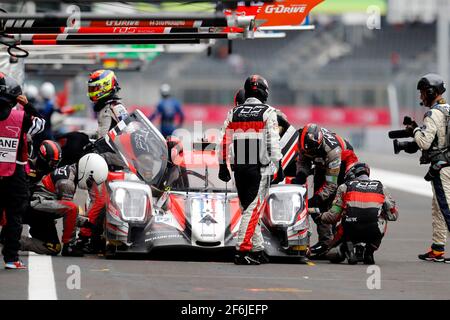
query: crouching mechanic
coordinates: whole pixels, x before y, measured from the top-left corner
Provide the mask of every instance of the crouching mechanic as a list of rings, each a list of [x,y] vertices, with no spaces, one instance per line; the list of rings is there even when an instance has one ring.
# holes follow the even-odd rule
[[[265,262],[263,240],[259,218],[265,205],[272,176],[276,173],[281,158],[276,109],[266,104],[269,92],[268,82],[259,75],[252,75],[245,82],[245,103],[235,107],[230,111],[222,129],[223,136],[219,158],[220,167],[219,178],[227,183],[231,178],[227,165],[229,147],[232,143],[232,154],[231,167],[234,172],[235,182],[242,210],[242,214],[236,246],[235,264],[256,265]]]
[[[89,190],[105,182],[108,174],[108,168],[104,159],[98,154],[91,153],[82,157],[77,164],[67,165],[59,168],[44,177],[36,186],[31,198],[30,210],[28,211],[24,222],[30,225],[30,235],[34,238],[21,238],[21,250],[26,251],[32,251],[43,254],[58,254],[60,250],[60,246],[54,221],[54,219],[63,217],[63,232],[62,239],[63,247],[61,255],[66,256],[82,256],[84,252],[76,247],[76,226],[81,224],[86,225],[86,221],[79,220],[78,213],[78,205],[73,202],[73,198],[77,187]]]
[[[349,264],[354,264],[358,262],[354,254],[353,245],[361,242],[366,244],[363,259],[365,264],[375,264],[373,253],[379,248],[387,226],[387,221],[396,221],[398,217],[398,212],[394,201],[385,189],[380,181],[370,179],[370,169],[366,163],[357,163],[350,169],[345,178],[345,182],[338,187],[337,193],[330,210],[321,214],[310,210],[311,214],[315,220],[330,224],[341,223],[335,236],[332,246],[336,248],[336,252],[332,256],[332,249],[327,256],[334,262],[342,262],[347,258]]]

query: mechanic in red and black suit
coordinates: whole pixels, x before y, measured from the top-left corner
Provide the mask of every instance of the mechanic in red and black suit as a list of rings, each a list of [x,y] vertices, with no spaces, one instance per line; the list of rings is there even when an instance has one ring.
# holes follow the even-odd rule
[[[282,156],[280,148],[276,109],[266,104],[269,92],[268,82],[259,75],[253,75],[246,79],[244,87],[246,99],[244,103],[233,108],[229,113],[222,129],[222,143],[219,152],[219,161],[220,165],[219,178],[227,183],[231,178],[227,165],[229,147],[232,146],[231,167],[234,172],[235,183],[242,210],[242,214],[236,246],[235,264],[258,265],[266,261],[263,253],[264,247],[260,224],[261,211],[264,207],[270,184],[273,176],[278,170]]]
[[[4,222],[0,238],[3,245],[3,253],[6,269],[23,269],[27,267],[19,260],[18,251],[20,247],[20,239],[22,231],[22,218],[26,211],[29,195],[29,188],[25,168],[28,158],[27,134],[33,136],[44,130],[45,121],[22,94],[22,89],[16,80],[0,72],[0,196],[0,220]],[[19,108],[14,107],[19,104]]]
[[[327,211],[330,207],[335,196],[338,186],[343,183],[346,172],[358,162],[358,158],[354,152],[353,148],[349,142],[338,135],[325,128],[321,128],[317,124],[309,123],[299,130],[299,153],[297,161],[297,169],[295,183],[301,184],[305,184],[308,176],[313,174],[314,178],[314,196],[308,200],[308,206],[318,208],[323,212]],[[316,221],[319,241],[310,248],[312,257],[320,257],[329,250],[329,245],[333,238],[332,227],[333,226]]]
[[[336,249],[333,255],[331,250],[327,255],[331,262],[339,263],[343,261],[347,258],[349,264],[356,264],[358,260],[353,249],[353,244],[363,241],[366,245],[363,256],[363,262],[366,264],[375,264],[374,253],[379,247],[387,227],[387,221],[396,221],[398,217],[398,210],[394,200],[380,181],[370,179],[370,169],[368,165],[364,163],[357,163],[350,169],[345,178],[345,182],[338,187],[336,196],[329,211],[321,213],[315,212],[314,208],[310,208],[309,211],[316,221],[320,221],[328,223],[341,223],[337,229],[332,247]]]
[[[44,177],[35,187],[31,196],[30,211],[28,209],[26,223],[30,224],[30,234],[33,238],[22,237],[21,242],[22,250],[32,251],[43,254],[58,254],[61,249],[55,226],[54,219],[63,217],[62,256],[83,256],[83,251],[76,246],[76,230],[77,226],[87,226],[94,227],[87,219],[79,217],[78,212],[78,205],[73,202],[73,198],[76,192],[77,186],[90,192],[106,181],[108,174],[108,167],[105,160],[99,154],[89,153],[81,158],[78,163],[61,167]]]

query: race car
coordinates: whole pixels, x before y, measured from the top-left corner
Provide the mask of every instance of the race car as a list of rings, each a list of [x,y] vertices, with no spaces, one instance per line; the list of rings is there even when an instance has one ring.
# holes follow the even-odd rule
[[[105,225],[106,251],[107,258],[113,258],[122,253],[150,253],[156,248],[194,248],[209,251],[220,249],[234,249],[241,216],[238,196],[233,182],[225,183],[218,179],[219,164],[215,144],[207,141],[191,143],[178,143],[175,151],[173,146],[169,149],[166,141],[154,125],[137,109],[129,118],[119,123],[108,135],[105,140],[109,147],[121,156],[135,178],[126,180],[108,181],[110,200],[107,208]],[[299,262],[304,262],[309,245],[309,217],[306,204],[307,188],[302,185],[279,184],[271,186],[267,203],[262,213],[261,227],[264,239],[265,251],[269,257],[284,257],[291,256]]]

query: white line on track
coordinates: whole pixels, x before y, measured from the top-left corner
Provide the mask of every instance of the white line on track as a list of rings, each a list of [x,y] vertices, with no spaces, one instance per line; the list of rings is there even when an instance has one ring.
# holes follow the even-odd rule
[[[45,255],[40,255],[30,252],[28,262],[29,277],[28,292],[28,300],[57,300],[56,288],[52,263],[52,257]]]
[[[430,182],[425,181],[422,177],[414,175],[407,174],[390,171],[377,168],[371,168],[371,178],[374,179],[380,180],[386,187],[410,193],[416,194],[421,196],[432,197],[432,190]]]

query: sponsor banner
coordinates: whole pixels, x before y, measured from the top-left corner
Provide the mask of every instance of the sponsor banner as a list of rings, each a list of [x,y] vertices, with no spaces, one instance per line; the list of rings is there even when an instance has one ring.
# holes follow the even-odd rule
[[[19,139],[13,138],[0,137],[0,162],[7,163],[14,163],[16,162],[16,158],[19,141]]]
[[[340,127],[341,126],[353,126],[357,127],[372,126],[386,126],[390,125],[390,117],[388,108],[354,108],[346,107],[342,108],[324,107],[281,106],[277,107],[285,113],[290,123],[295,126],[300,126],[311,121],[320,125]],[[185,115],[185,123],[192,123],[195,121],[201,121],[204,123],[214,125],[222,125],[230,108],[231,107],[220,105],[192,105],[184,105],[183,108]],[[132,106],[131,110],[138,108],[148,116],[154,111],[154,107],[144,106]]]

